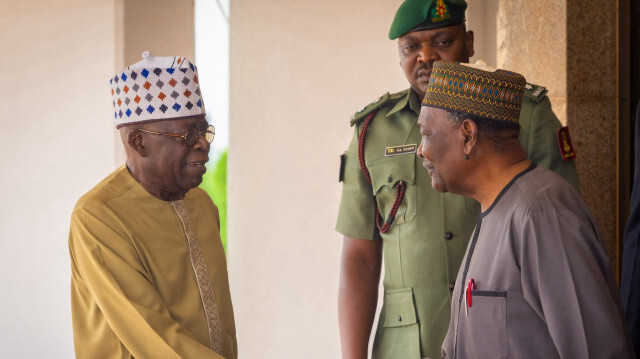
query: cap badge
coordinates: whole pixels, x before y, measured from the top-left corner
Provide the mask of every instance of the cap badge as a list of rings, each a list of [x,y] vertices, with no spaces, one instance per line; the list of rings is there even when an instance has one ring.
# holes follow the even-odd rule
[[[450,18],[450,16],[448,8],[444,1],[445,0],[438,0],[436,6],[432,11],[433,11],[432,18],[432,22],[436,23],[437,22],[446,20]]]

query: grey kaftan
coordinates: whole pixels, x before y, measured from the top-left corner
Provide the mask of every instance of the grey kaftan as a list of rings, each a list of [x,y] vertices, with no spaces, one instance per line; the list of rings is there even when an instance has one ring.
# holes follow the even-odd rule
[[[542,166],[533,165],[508,184],[489,208],[478,216],[476,227],[459,271],[452,300],[451,324],[443,345],[443,358],[630,358],[629,343],[625,332],[617,286],[594,219],[578,194],[565,180]],[[471,278],[475,284],[469,307],[466,290]]]

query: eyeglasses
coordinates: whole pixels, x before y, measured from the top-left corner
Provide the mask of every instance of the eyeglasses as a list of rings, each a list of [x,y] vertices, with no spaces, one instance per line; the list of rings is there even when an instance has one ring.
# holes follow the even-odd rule
[[[183,138],[188,146],[192,146],[196,144],[199,139],[201,134],[203,134],[205,139],[208,143],[212,142],[215,136],[215,129],[213,125],[209,125],[206,129],[200,130],[194,130],[192,129],[188,130],[183,134],[177,134],[163,133],[151,131],[143,129],[136,129],[136,130],[151,134],[167,136],[172,137],[179,137]]]

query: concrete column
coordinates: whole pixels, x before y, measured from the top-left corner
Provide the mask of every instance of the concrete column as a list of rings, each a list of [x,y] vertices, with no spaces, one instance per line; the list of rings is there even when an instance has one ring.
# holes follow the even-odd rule
[[[582,193],[585,200],[595,214],[606,242],[608,252],[616,273],[619,264],[618,255],[618,190],[618,169],[617,162],[618,136],[618,103],[619,95],[618,82],[617,26],[618,6],[610,1],[604,0],[587,1],[567,0],[567,30],[571,35],[567,40],[567,123],[573,130],[575,147],[579,157],[577,163],[580,176]]]

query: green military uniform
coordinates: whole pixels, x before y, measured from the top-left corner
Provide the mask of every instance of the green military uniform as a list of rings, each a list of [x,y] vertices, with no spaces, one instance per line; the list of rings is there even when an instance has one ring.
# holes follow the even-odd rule
[[[417,119],[421,106],[416,94],[410,89],[392,95],[386,94],[354,116],[350,124],[355,127],[353,140],[344,156],[341,174],[344,183],[336,230],[346,236],[360,239],[383,240],[385,272],[383,305],[374,341],[373,358],[416,359],[428,356],[435,358],[440,356],[440,349],[449,324],[452,288],[480,209],[478,203],[471,199],[448,193],[439,193],[432,188],[430,177],[415,152],[402,151],[421,142]],[[548,167],[565,178],[577,189],[578,184],[574,161],[563,162],[556,138],[556,132],[561,125],[553,113],[544,88],[532,85],[527,87],[520,117],[521,132],[520,139],[531,160]],[[399,181],[406,182],[406,189],[392,225],[386,233],[380,234],[375,223],[375,202],[382,217],[386,220],[396,198],[395,184]],[[375,112],[367,131],[364,149],[364,161],[370,174],[371,185],[363,174],[358,155],[358,138],[365,118]]]

